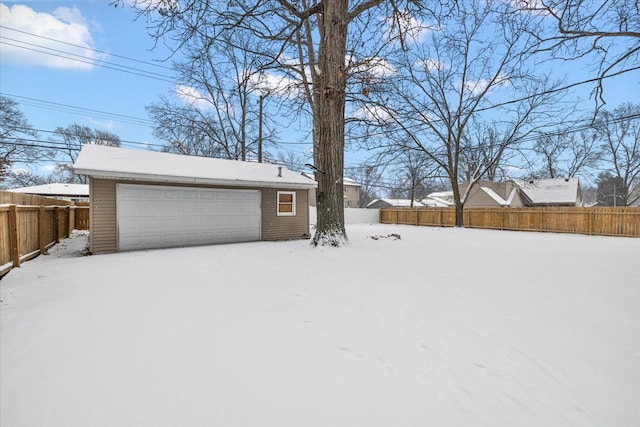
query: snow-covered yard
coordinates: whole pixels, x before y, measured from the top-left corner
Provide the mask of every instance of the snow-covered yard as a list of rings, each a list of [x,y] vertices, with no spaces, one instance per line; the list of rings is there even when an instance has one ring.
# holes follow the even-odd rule
[[[344,248],[310,248],[308,241],[264,242],[77,257],[83,246],[82,235],[62,242],[51,253],[24,264],[1,280],[0,424],[7,427],[32,426],[62,427],[259,426],[330,426],[334,427],[415,426],[595,426],[631,427],[640,425],[640,239],[379,225],[353,225],[348,228],[351,245]],[[400,240],[367,236],[400,233]]]

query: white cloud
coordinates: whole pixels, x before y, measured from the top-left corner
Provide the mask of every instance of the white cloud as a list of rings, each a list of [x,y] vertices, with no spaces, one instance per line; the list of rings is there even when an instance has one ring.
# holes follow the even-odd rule
[[[196,107],[197,109],[204,110],[212,108],[213,104],[211,100],[206,98],[203,94],[193,87],[184,85],[177,85],[175,88],[175,92],[177,96],[181,101],[190,106]]]
[[[39,171],[48,173],[51,172],[55,171],[57,169],[57,165],[52,163],[53,164],[46,164],[42,165],[39,169]]]
[[[396,69],[385,59],[378,57],[373,57],[371,58],[367,58],[361,61],[351,63],[354,58],[348,58],[348,61],[356,74],[364,74],[372,78],[380,79],[391,76],[396,74]]]
[[[95,128],[99,129],[100,130],[111,130],[115,128],[116,127],[114,122],[110,120],[108,121],[102,121],[89,117],[88,120],[91,125]]]
[[[395,11],[391,17],[387,18],[388,32],[387,37],[391,40],[397,39],[401,36],[405,38],[405,41],[413,41],[415,44],[421,42],[429,32],[433,31],[434,28],[430,27],[407,12]]]
[[[271,95],[292,99],[296,99],[303,95],[301,88],[301,82],[291,78],[284,76],[271,73],[260,73],[252,76],[252,83],[259,92],[268,93]]]
[[[2,31],[3,41],[0,45],[0,52],[3,62],[60,69],[89,70],[94,67],[94,60],[101,59],[99,54],[89,49],[93,47],[93,39],[85,19],[78,8],[59,7],[52,13],[37,12],[25,5],[14,5],[10,7],[0,3],[0,24],[4,27]],[[60,43],[52,40],[62,41],[69,44]],[[59,51],[68,52],[67,56]]]
[[[387,110],[379,106],[365,105],[352,111],[347,115],[351,118],[359,119],[382,124],[390,122],[391,116]]]
[[[469,80],[464,83],[465,90],[469,91],[474,95],[478,95],[485,91],[491,83],[492,87],[488,89],[491,90],[501,86],[505,86],[510,84],[509,78],[505,76],[499,75],[492,84],[490,78],[489,79]]]

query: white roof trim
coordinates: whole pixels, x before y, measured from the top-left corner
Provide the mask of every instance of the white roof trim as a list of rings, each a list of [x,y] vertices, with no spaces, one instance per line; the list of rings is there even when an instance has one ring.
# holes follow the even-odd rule
[[[491,188],[485,187],[481,187],[481,189],[497,202],[499,204],[502,206],[507,206],[511,205],[517,191],[516,187],[512,189],[507,200],[504,199],[493,190]]]

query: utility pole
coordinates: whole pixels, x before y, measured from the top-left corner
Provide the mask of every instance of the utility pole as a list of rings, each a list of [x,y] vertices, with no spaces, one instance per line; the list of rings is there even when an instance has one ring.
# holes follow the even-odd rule
[[[264,98],[268,95],[268,92],[260,95],[259,100],[259,119],[258,142],[258,162],[262,164],[262,155],[263,135],[262,129],[263,127],[263,102]]]

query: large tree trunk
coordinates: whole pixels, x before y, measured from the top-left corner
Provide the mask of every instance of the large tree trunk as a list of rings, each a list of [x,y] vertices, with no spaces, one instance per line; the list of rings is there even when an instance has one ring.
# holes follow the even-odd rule
[[[313,120],[318,127],[314,157],[315,165],[318,170],[316,176],[318,182],[317,197],[317,229],[311,244],[338,246],[345,244],[347,240],[344,224],[343,189],[344,149],[344,125],[346,89],[345,59],[348,17],[348,0],[324,1],[323,12],[320,19],[319,78],[314,87],[314,101],[317,106],[318,120]]]
[[[455,227],[464,227],[464,222],[463,209],[464,205],[461,200],[460,192],[458,184],[452,180],[452,188],[454,197],[455,211],[456,215],[455,216]]]

